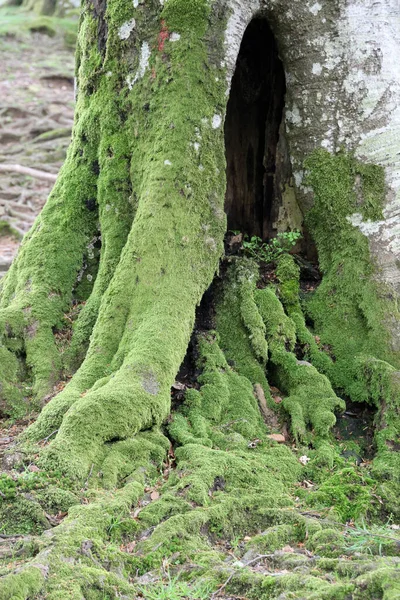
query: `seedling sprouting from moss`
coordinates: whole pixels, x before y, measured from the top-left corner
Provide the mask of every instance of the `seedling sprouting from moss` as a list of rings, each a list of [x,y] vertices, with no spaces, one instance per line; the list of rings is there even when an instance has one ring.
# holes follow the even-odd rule
[[[245,239],[243,246],[246,254],[258,261],[269,263],[276,261],[279,256],[290,251],[301,238],[301,233],[298,231],[286,232],[278,233],[276,238],[271,239],[269,243],[264,243],[261,238],[257,236],[253,236],[249,239]]]

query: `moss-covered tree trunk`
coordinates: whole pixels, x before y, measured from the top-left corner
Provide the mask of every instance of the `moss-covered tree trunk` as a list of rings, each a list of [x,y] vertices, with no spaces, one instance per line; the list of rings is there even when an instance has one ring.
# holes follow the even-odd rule
[[[51,543],[59,558],[50,558],[47,544],[37,559],[0,588],[26,599],[48,585],[53,598],[79,598],[83,588],[93,591],[104,574],[92,546],[82,550],[85,539],[102,540],[110,534],[109,520],[126,513],[142,492],[144,465],[161,462],[170,443],[157,431],[171,410],[171,387],[184,358],[195,322],[195,311],[218,270],[228,220],[224,211],[226,184],[225,142],[232,174],[241,185],[228,188],[227,216],[236,227],[266,236],[293,226],[303,228],[309,252],[317,252],[324,279],[307,307],[309,330],[299,301],[298,268],[289,256],[279,262],[276,288],[256,289],[255,265],[234,258],[216,301],[216,334],[202,332],[198,341],[202,373],[200,388],[187,393],[186,408],[173,418],[169,435],[179,447],[182,478],[171,484],[158,515],[148,511],[142,522],[149,526],[165,521],[151,543],[143,538],[141,554],[150,553],[154,562],[167,538],[185,540],[187,555],[195,549],[203,527],[238,521],[251,512],[260,517],[259,498],[275,509],[290,505],[284,488],[299,476],[299,464],[287,448],[262,451],[260,460],[248,448],[266,435],[256,400],[272,403],[265,369],[267,364],[285,394],[283,405],[297,443],[311,446],[321,464],[332,469],[334,452],[329,442],[335,411],[345,405],[338,395],[376,407],[376,473],[398,478],[396,447],[399,421],[398,379],[400,325],[397,308],[398,244],[396,213],[398,155],[395,134],[399,122],[397,102],[400,93],[391,59],[394,52],[400,58],[399,39],[379,18],[396,12],[396,0],[380,1],[362,12],[358,1],[309,3],[220,0],[85,0],[82,7],[76,69],[78,92],[73,137],[66,160],[53,191],[2,284],[0,301],[2,412],[21,414],[31,385],[35,403],[45,405],[36,421],[28,428],[24,440],[42,470],[83,483],[95,473],[100,486],[121,489],[109,502],[103,497],[87,507],[75,507]],[[77,582],[65,571],[65,590],[57,597],[56,586],[60,556],[81,552],[91,564]],[[249,41],[239,54],[245,30],[252,20],[271,39],[266,49]],[[237,58],[242,99],[227,100]],[[210,494],[226,488],[231,495],[206,512]],[[256,101],[257,109],[240,133],[231,130],[239,120]],[[131,587],[108,574],[107,585],[131,596]],[[257,75],[268,69],[272,79],[257,87]],[[57,395],[53,388],[62,376],[69,381]],[[293,351],[300,343],[306,359],[300,362]],[[68,531],[73,550],[64,548],[63,531]],[[64,325],[75,317],[71,342]],[[234,111],[223,136],[227,106]],[[271,81],[279,87],[279,94],[268,93]],[[259,97],[271,103],[266,115]],[[300,526],[285,516],[286,527]],[[234,425],[226,436],[225,421]],[[265,479],[265,466],[274,475]]]

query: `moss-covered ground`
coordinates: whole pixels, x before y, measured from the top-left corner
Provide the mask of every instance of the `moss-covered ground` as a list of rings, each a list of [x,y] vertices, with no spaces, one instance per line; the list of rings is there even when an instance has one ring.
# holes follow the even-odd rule
[[[327,377],[310,364],[310,338],[317,344],[321,362],[328,354],[305,325],[299,302],[299,270],[294,258],[285,254],[278,263],[273,284],[266,286],[258,277],[258,265],[243,256],[228,257],[222,267],[223,275],[200,307],[189,352],[172,390],[172,411],[164,425],[107,445],[98,460],[92,464],[87,479],[78,485],[58,472],[37,467],[37,451],[51,443],[51,438],[42,440],[38,446],[13,447],[15,440],[4,437],[3,472],[0,478],[0,598],[96,599],[105,598],[174,598],[323,599],[398,598],[400,582],[399,484],[381,474],[379,445],[367,439],[374,432],[373,421],[362,421],[365,431],[350,431],[342,422],[346,403],[336,394]],[[273,434],[281,434],[281,443],[275,442]]]

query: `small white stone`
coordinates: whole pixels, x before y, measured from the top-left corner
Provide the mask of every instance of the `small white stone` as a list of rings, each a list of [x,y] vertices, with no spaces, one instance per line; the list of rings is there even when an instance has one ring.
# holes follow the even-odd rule
[[[174,32],[170,34],[169,40],[172,42],[176,42],[180,40],[181,39],[181,35],[179,33],[175,32]]]
[[[197,153],[198,153],[200,148],[200,144],[198,142],[194,142],[193,145],[194,148]]]
[[[212,123],[212,127],[213,129],[217,129],[221,126],[222,122],[222,118],[221,115],[216,114],[213,116]]]
[[[164,162],[164,165],[169,166],[173,165],[172,164],[170,160],[166,159]]]
[[[91,282],[93,278],[94,277],[90,274],[87,275],[87,279],[90,283]]]
[[[201,163],[198,168],[199,168],[200,171],[204,171],[204,167]]]
[[[304,455],[299,458],[299,462],[305,466],[310,460],[310,458],[305,455]]]
[[[130,35],[136,24],[136,22],[134,18],[125,23],[119,28],[118,35],[121,40],[125,40],[129,38]]]

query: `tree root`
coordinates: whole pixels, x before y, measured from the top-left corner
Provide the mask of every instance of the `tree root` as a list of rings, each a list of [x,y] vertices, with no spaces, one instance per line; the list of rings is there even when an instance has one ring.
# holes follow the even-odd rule
[[[14,172],[19,173],[40,179],[48,181],[55,182],[58,176],[47,172],[16,164],[10,164],[0,163],[0,172]]]

